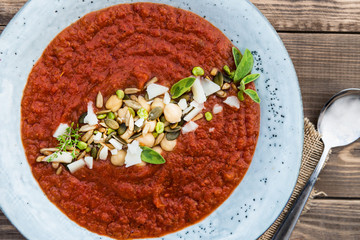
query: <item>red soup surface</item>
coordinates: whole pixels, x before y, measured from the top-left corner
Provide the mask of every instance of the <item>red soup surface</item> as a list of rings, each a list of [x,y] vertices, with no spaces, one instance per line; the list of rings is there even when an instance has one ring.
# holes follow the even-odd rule
[[[33,174],[48,198],[72,220],[91,231],[119,239],[162,236],[167,233],[173,232],[195,223],[207,216],[226,200],[243,178],[251,162],[255,149],[259,131],[260,110],[259,105],[246,96],[239,109],[233,108],[223,103],[223,99],[212,95],[207,101],[203,113],[210,111],[216,103],[222,105],[224,110],[208,122],[204,118],[197,121],[199,128],[194,132],[180,135],[175,149],[171,152],[162,152],[167,163],[160,165],[133,166],[129,168],[113,166],[108,159],[104,161],[95,161],[93,169],[83,168],[73,174],[66,170],[57,176],[50,163],[36,163],[40,148],[57,146],[57,140],[52,136],[59,123],[67,123],[76,122],[80,115],[86,111],[87,103],[94,100],[99,90],[106,96],[110,96],[115,90],[130,87],[142,88],[147,81],[155,76],[159,79],[158,83],[169,87],[179,80],[190,75],[193,66],[202,66],[207,76],[213,67],[220,68],[226,64],[235,69],[231,50],[232,44],[219,30],[202,18],[190,12],[164,5],[147,3],[123,4],[88,14],[61,32],[48,46],[30,74],[24,92],[21,106],[22,122],[22,139]],[[254,90],[253,83],[246,85]]]

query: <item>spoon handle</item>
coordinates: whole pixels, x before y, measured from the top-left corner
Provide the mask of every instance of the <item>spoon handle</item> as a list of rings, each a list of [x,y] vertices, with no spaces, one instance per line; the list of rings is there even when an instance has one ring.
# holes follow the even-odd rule
[[[308,199],[316,181],[323,166],[330,149],[325,145],[323,153],[315,169],[298,198],[287,215],[285,219],[278,229],[274,236],[271,240],[287,240],[289,239],[294,228]]]

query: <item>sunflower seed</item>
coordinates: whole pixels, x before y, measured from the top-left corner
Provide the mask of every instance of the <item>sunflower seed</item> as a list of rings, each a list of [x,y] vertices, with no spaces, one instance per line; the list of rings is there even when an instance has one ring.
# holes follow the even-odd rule
[[[110,112],[112,111],[110,110],[103,110],[96,112],[96,115],[105,114],[109,113]]]
[[[135,94],[141,91],[140,89],[136,88],[126,88],[124,91],[125,94]]]
[[[166,134],[162,133],[159,135],[158,136],[155,141],[154,146],[159,145],[157,144],[161,144],[159,143],[164,139],[165,135]]]
[[[88,132],[88,131],[96,129],[97,126],[95,125],[90,126],[92,125],[86,125],[82,126],[79,130],[79,132]]]
[[[61,167],[60,165],[56,172],[56,175],[60,175],[63,169],[62,165]]]
[[[51,154],[53,153],[51,152],[55,152],[59,150],[58,148],[42,148],[41,150],[40,148],[40,153],[47,155],[44,153],[49,153],[50,152],[49,156]]]
[[[89,130],[91,131],[86,132],[81,138],[82,141],[87,142],[93,134],[94,130]]]
[[[39,156],[36,158],[36,162],[42,162],[45,157],[46,156]]]
[[[221,98],[225,98],[227,95],[227,93],[221,90],[220,90],[216,92],[216,95]]]
[[[96,107],[98,108],[102,108],[103,106],[103,97],[100,91],[99,91],[96,98]]]
[[[200,113],[196,115],[191,121],[195,122],[196,121],[202,118],[203,118],[203,114],[201,113]]]
[[[149,85],[158,81],[158,78],[156,77],[154,77],[146,83],[144,87],[145,90]]]

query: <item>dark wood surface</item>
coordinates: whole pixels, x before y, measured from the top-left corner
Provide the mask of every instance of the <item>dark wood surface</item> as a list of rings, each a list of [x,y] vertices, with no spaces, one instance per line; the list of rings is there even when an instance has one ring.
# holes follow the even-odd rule
[[[251,0],[269,20],[278,32],[288,51],[295,66],[300,83],[304,107],[304,114],[315,124],[322,106],[332,95],[343,89],[351,87],[360,87],[360,0],[354,0],[257,0]],[[360,141],[347,147],[334,149],[332,154],[316,185],[317,191],[324,191],[327,195],[326,197],[318,198],[311,202],[311,209],[301,217],[292,236],[292,239],[317,239],[321,240],[344,239],[360,239]],[[26,1],[22,0],[0,0],[0,33],[13,16]],[[0,239],[24,239],[21,235],[0,211]]]

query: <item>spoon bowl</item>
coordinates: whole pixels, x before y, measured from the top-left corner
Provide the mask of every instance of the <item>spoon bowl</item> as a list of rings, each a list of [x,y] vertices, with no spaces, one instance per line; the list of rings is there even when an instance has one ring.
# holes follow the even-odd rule
[[[341,91],[332,97],[324,106],[320,113],[317,126],[324,144],[324,149],[321,157],[317,165],[301,193],[272,239],[275,240],[286,240],[290,238],[292,232],[312,190],[321,170],[326,162],[326,158],[331,148],[341,146],[347,145],[357,140],[360,136],[360,117],[357,116],[360,114],[360,89],[354,88],[349,88]]]

